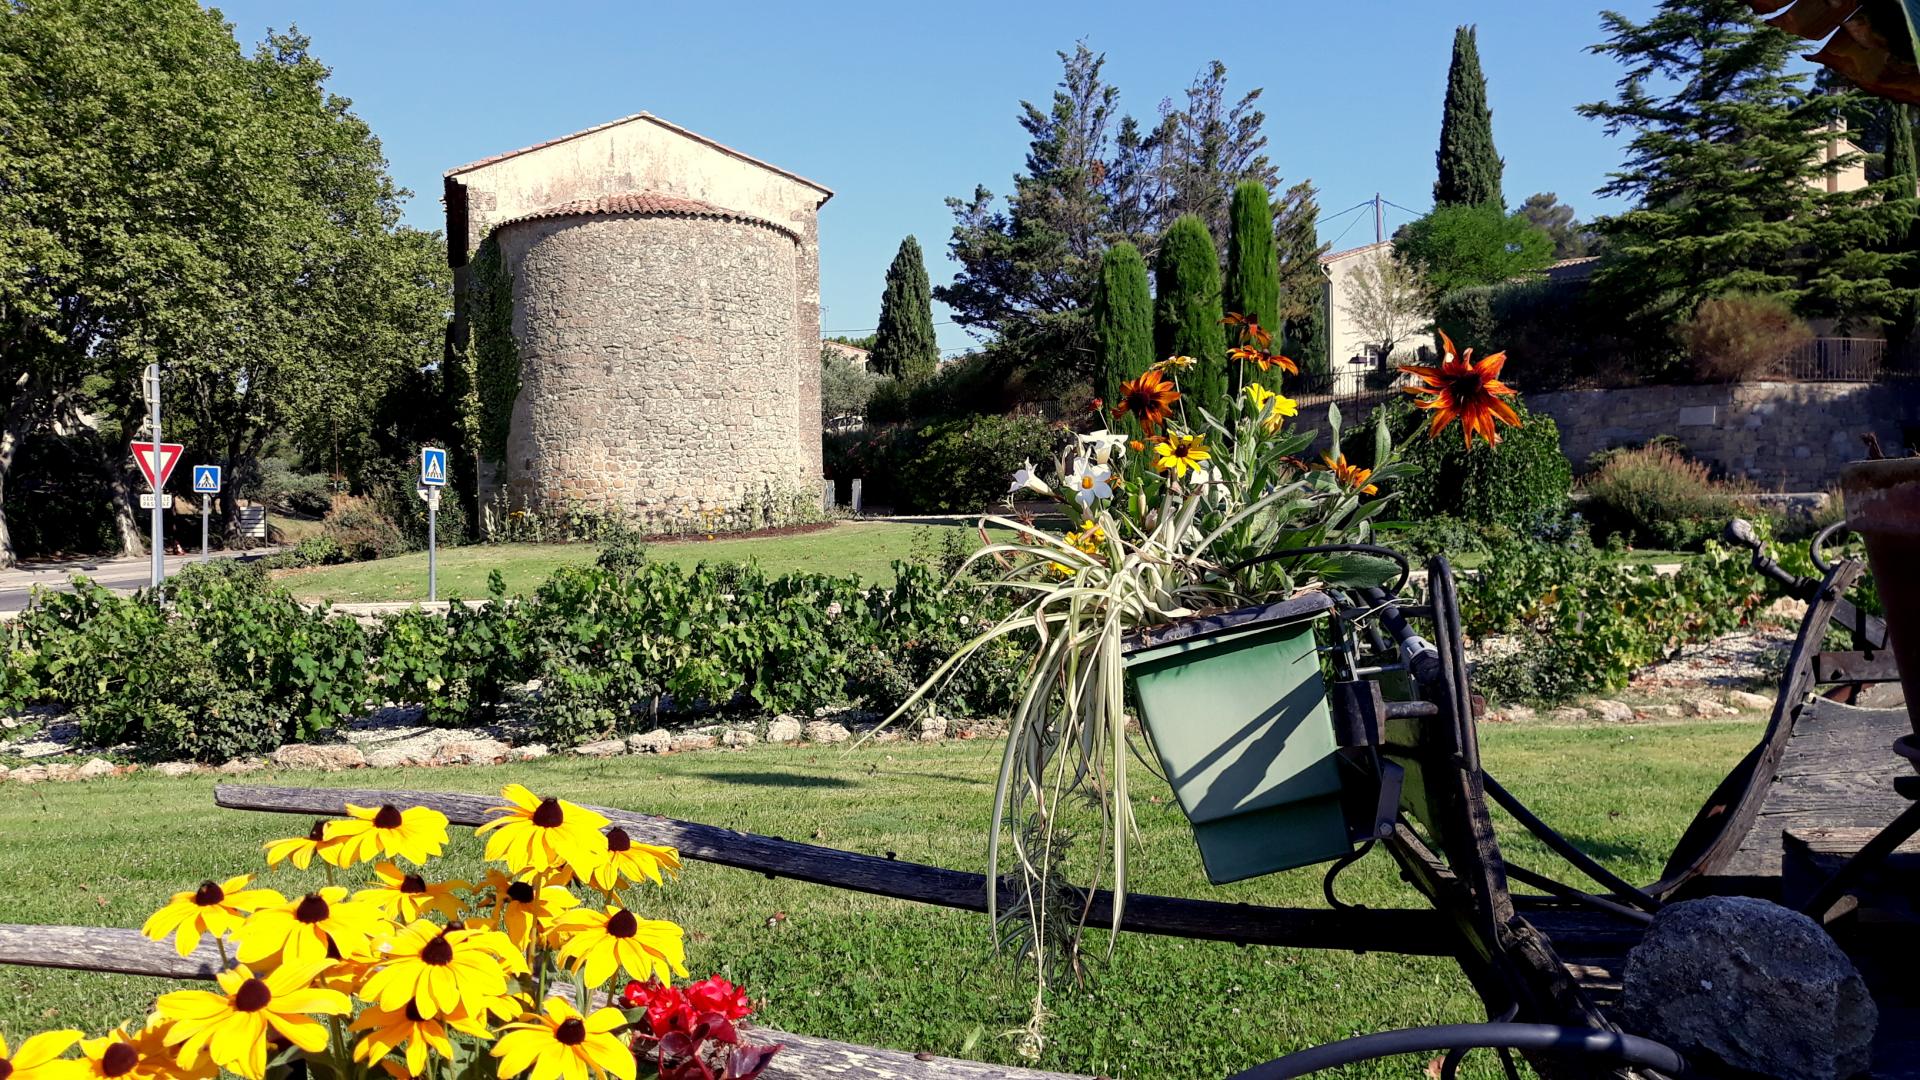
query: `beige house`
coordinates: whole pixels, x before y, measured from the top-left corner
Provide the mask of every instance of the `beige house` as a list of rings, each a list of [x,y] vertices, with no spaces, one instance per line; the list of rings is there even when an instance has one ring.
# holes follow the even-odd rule
[[[864,371],[871,371],[871,354],[870,350],[851,345],[838,341],[823,339],[821,345],[823,351]]]
[[[470,261],[485,241],[495,243],[511,290],[512,332],[520,369],[503,461],[476,463],[486,508],[559,514],[579,505],[622,514],[648,528],[753,524],[771,504],[818,496],[821,459],[819,438],[819,298],[818,209],[833,193],[820,185],[645,112],[449,170],[444,178],[449,260],[455,273],[456,342],[470,337],[477,284]]]
[[[1362,329],[1362,322],[1354,313],[1357,278],[1393,257],[1393,241],[1387,240],[1320,256],[1319,263],[1326,278],[1325,293],[1328,316],[1328,356],[1336,394],[1351,394],[1363,389],[1366,373],[1383,368],[1383,359],[1396,363],[1413,362],[1421,346],[1430,342],[1425,331],[1432,321],[1432,311],[1418,310],[1395,322],[1397,331],[1405,334],[1388,358],[1378,356],[1380,338]]]

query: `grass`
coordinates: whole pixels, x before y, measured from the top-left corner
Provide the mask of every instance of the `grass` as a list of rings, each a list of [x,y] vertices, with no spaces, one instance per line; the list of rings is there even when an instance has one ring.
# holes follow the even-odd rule
[[[1015,1057],[1006,1033],[1023,1024],[1032,988],[1022,972],[992,950],[983,917],[691,863],[679,883],[647,896],[647,912],[688,927],[695,976],[718,970],[751,988],[767,1024],[850,1041],[1001,1061]],[[1095,955],[1086,986],[1054,993],[1043,1067],[1112,1077],[1221,1076],[1308,1045],[1387,1027],[1484,1019],[1483,1009],[1453,964],[1443,959],[1264,949],[1128,935]],[[998,747],[986,740],[929,745],[873,744],[850,751],[809,747],[599,760],[562,757],[515,767],[376,771],[284,778],[286,783],[492,791],[511,779],[572,798],[972,870],[980,867]],[[0,890],[11,922],[135,927],[173,891],[261,865],[260,843],[306,830],[304,819],[214,809],[209,777],[167,779],[144,773],[80,784],[0,785]],[[1486,766],[1549,821],[1630,879],[1651,880],[1696,807],[1759,734],[1753,723],[1490,727],[1483,732]],[[1136,785],[1142,838],[1133,851],[1134,888],[1146,891],[1266,904],[1320,905],[1320,869],[1311,868],[1220,888],[1207,887],[1184,821],[1155,782]],[[0,967],[0,1029],[10,1036],[70,1025],[93,1031],[143,1013],[162,980]],[[1341,876],[1342,898],[1379,907],[1418,903],[1378,851]],[[1538,845],[1505,828],[1502,836],[1515,860],[1550,873],[1563,868]],[[1338,1073],[1343,1077],[1417,1076],[1426,1062],[1400,1059]],[[472,874],[477,844],[458,835],[442,873]],[[286,870],[261,873],[263,884],[289,892],[312,886]],[[1489,1078],[1498,1072],[1474,1054],[1464,1074]]]
[[[845,522],[820,531],[739,539],[689,540],[649,544],[648,559],[690,566],[702,561],[755,561],[773,574],[801,570],[858,575],[878,585],[893,582],[892,562],[908,558],[917,550],[936,550],[948,534],[973,543],[978,534],[968,526],[872,522]],[[527,595],[561,566],[592,564],[599,550],[596,544],[484,544],[445,549],[438,554],[438,587],[440,597],[484,597],[490,572],[500,570],[510,595]],[[426,554],[416,553],[387,559],[285,573],[282,580],[300,600],[333,602],[418,600],[426,598]]]

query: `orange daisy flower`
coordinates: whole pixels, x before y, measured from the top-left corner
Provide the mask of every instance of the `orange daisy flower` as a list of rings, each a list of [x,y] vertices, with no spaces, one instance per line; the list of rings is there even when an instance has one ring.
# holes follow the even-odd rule
[[[1495,427],[1495,419],[1511,426],[1520,426],[1521,421],[1512,407],[1500,398],[1515,396],[1515,390],[1498,380],[1506,358],[1504,351],[1475,361],[1470,348],[1458,355],[1450,338],[1440,333],[1445,355],[1440,366],[1402,366],[1400,370],[1418,378],[1422,383],[1406,387],[1406,392],[1422,397],[1417,406],[1434,414],[1427,433],[1434,438],[1454,419],[1460,419],[1466,447],[1471,450],[1476,433],[1490,446],[1502,441]]]
[[[1336,458],[1323,453],[1324,466],[1335,475],[1336,480],[1344,486],[1362,495],[1374,495],[1378,493],[1377,485],[1372,484],[1370,480],[1373,470],[1350,465],[1343,454]]]
[[[1115,419],[1129,414],[1133,415],[1148,433],[1153,433],[1171,414],[1171,406],[1180,399],[1181,393],[1160,372],[1149,370],[1137,378],[1123,382],[1120,388],[1120,402],[1112,409]]]
[[[1299,374],[1299,368],[1296,362],[1283,354],[1266,352],[1263,348],[1242,345],[1229,349],[1229,358],[1237,360],[1256,363],[1263,372],[1276,365],[1289,374]]]
[[[1256,343],[1263,349],[1271,345],[1271,334],[1253,319],[1240,313],[1229,313],[1221,320],[1224,324],[1240,328],[1243,337]]]

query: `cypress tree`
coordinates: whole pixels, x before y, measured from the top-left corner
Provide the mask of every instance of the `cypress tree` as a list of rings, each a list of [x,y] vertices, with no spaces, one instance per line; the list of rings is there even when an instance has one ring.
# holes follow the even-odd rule
[[[1495,148],[1485,82],[1477,50],[1476,29],[1471,25],[1456,28],[1436,160],[1438,176],[1434,189],[1435,207],[1498,202],[1504,207],[1501,185],[1503,163]]]
[[[910,235],[903,240],[886,274],[878,327],[870,361],[878,372],[909,381],[917,381],[931,375],[937,367],[939,352],[932,322],[930,284],[920,247],[915,237]]]
[[[1273,206],[1275,247],[1278,254],[1285,352],[1299,364],[1303,374],[1320,377],[1307,383],[1308,389],[1317,391],[1327,389],[1327,335],[1326,306],[1327,278],[1319,262],[1330,246],[1319,241],[1316,225],[1320,212],[1311,181],[1302,181],[1289,188]]]
[[[1920,180],[1920,159],[1917,155],[1911,112],[1907,105],[1890,101],[1887,106],[1889,115],[1887,120],[1888,138],[1884,162],[1884,172],[1888,178],[1905,176],[1905,183],[1894,197],[1911,199],[1915,197],[1915,183]]]
[[[1198,363],[1179,377],[1183,395],[1215,416],[1221,416],[1229,393],[1222,316],[1219,259],[1205,221],[1189,213],[1175,220],[1162,239],[1155,267],[1156,289],[1154,343],[1156,356],[1191,355]]]
[[[1154,361],[1154,316],[1146,262],[1133,243],[1122,241],[1107,249],[1102,259],[1093,308],[1094,331],[1104,377],[1105,395],[1109,405],[1119,399],[1119,384],[1145,372]]]
[[[1223,286],[1223,309],[1250,317],[1275,337],[1277,349],[1284,332],[1280,311],[1277,252],[1273,231],[1273,218],[1267,187],[1255,181],[1242,181],[1233,191],[1229,215],[1229,234],[1226,271]],[[1257,378],[1269,388],[1279,390],[1282,372],[1275,367]],[[1243,371],[1243,377],[1255,374]]]

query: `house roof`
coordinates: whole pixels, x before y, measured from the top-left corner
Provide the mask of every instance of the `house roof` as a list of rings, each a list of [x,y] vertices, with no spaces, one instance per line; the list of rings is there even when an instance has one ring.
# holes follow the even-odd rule
[[[822,348],[833,352],[853,362],[865,363],[871,355],[870,350],[838,341],[822,338]]]
[[[1385,248],[1390,249],[1394,242],[1389,239],[1337,252],[1332,252],[1319,257],[1319,262],[1323,265],[1329,264],[1372,251]]]
[[[453,177],[518,156],[547,148],[608,129],[636,122],[645,121],[706,145],[723,153],[810,187],[822,193],[824,202],[834,194],[832,190],[816,182],[739,151],[643,111],[559,137],[471,162],[446,171],[443,176]]]
[[[628,214],[732,221],[771,228],[797,240],[794,230],[763,218],[719,207],[697,200],[654,192],[645,191],[576,200],[524,213],[502,222],[499,227],[532,220],[567,217]]]
[[[1544,270],[1547,281],[1556,283],[1584,281],[1590,278],[1597,269],[1600,261],[1600,256],[1584,256],[1559,260],[1548,265]]]

